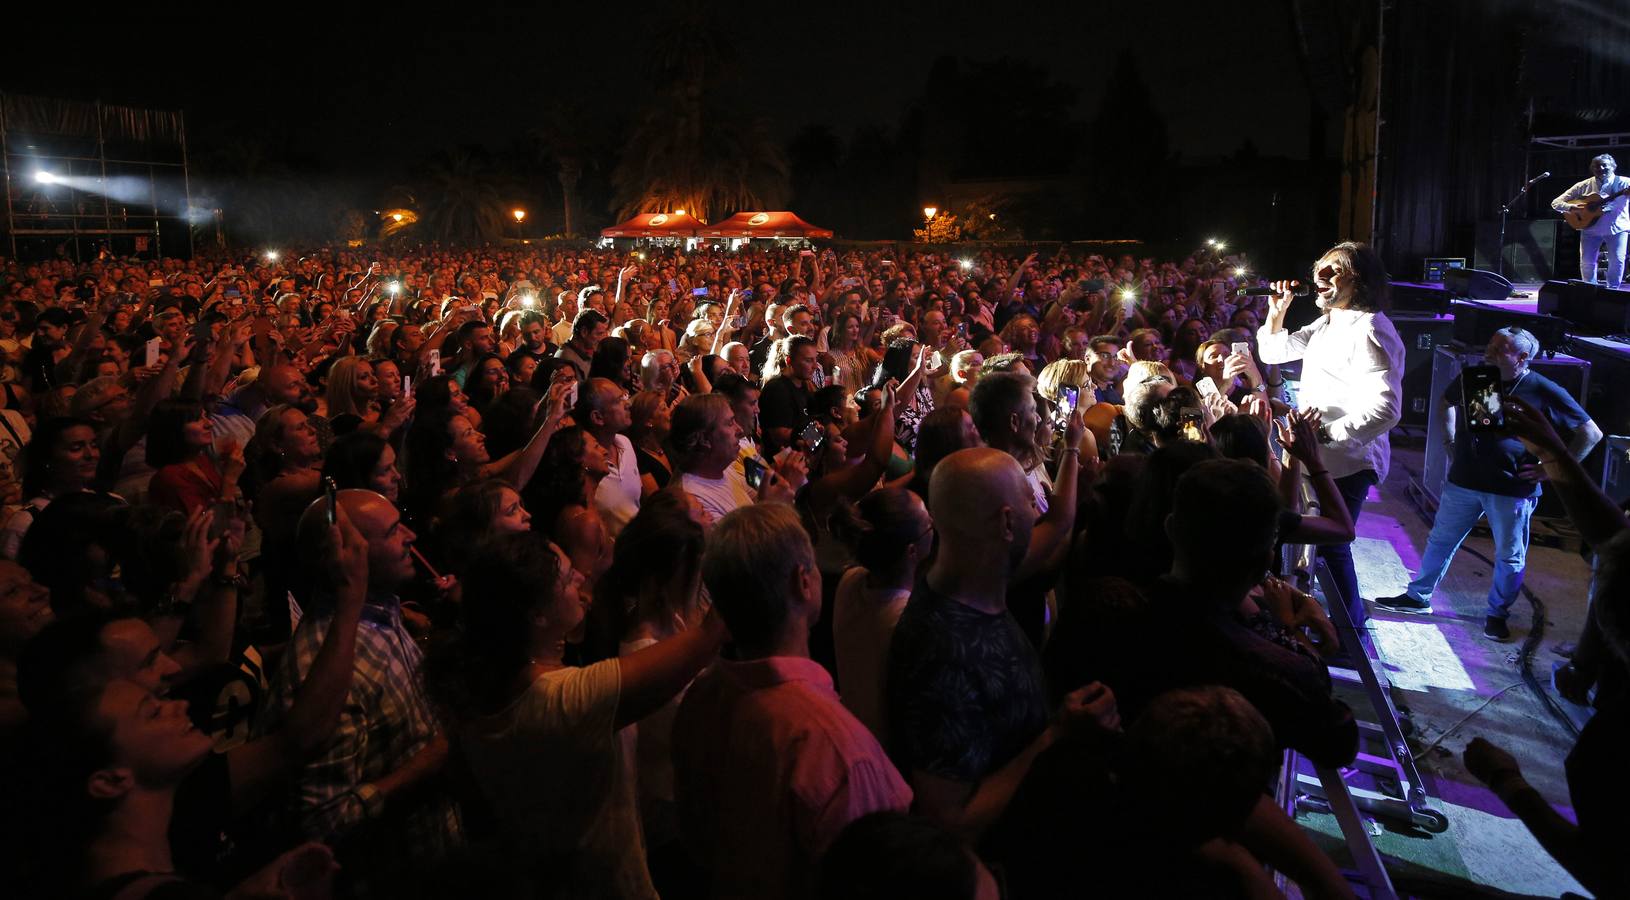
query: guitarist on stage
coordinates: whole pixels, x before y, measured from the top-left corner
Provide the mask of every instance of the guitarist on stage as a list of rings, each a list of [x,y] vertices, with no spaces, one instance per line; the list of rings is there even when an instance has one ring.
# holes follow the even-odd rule
[[[1617,176],[1615,158],[1604,153],[1591,160],[1593,176],[1576,184],[1552,201],[1552,209],[1564,214],[1581,209],[1581,201],[1600,200],[1606,197],[1614,197],[1599,207],[1600,217],[1586,227],[1580,229],[1580,267],[1582,279],[1593,284],[1597,283],[1597,260],[1600,249],[1605,241],[1609,254],[1607,282],[1609,288],[1620,289],[1624,271],[1627,237],[1630,233],[1630,197],[1624,193],[1630,190],[1630,179]],[[1593,213],[1598,210],[1593,203],[1585,207]]]

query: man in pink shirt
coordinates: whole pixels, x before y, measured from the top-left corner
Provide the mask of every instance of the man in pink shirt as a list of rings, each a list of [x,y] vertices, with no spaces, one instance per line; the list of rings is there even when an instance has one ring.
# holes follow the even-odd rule
[[[821,610],[821,581],[812,546],[792,507],[782,504],[757,504],[732,511],[713,526],[703,563],[703,577],[714,603],[731,632],[739,660],[721,660],[693,683],[680,707],[672,732],[680,828],[688,846],[712,879],[712,898],[795,898],[812,896],[816,865],[827,846],[849,822],[875,810],[908,810],[913,794],[868,729],[842,706],[829,674],[808,656],[808,635]]]

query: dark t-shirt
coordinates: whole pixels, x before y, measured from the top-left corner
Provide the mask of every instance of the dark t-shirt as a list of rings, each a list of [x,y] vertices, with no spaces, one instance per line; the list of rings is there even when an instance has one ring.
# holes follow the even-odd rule
[[[1565,762],[1567,780],[1581,835],[1589,855],[1599,860],[1619,859],[1630,838],[1630,816],[1621,800],[1630,790],[1630,777],[1623,763],[1624,749],[1630,741],[1630,708],[1621,696],[1612,703],[1603,706],[1586,725]],[[1620,889],[1630,887],[1630,877],[1621,863],[1618,867]]]
[[[807,421],[810,392],[806,387],[798,387],[788,376],[778,376],[765,383],[760,398],[760,423],[763,429],[787,428],[795,431]]]
[[[1453,459],[1448,475],[1450,483],[1470,490],[1516,497],[1539,496],[1541,485],[1520,479],[1516,474],[1520,466],[1538,461],[1517,438],[1506,434],[1494,433],[1472,434],[1466,426],[1465,415],[1458,415]],[[1554,382],[1531,369],[1513,384],[1502,384],[1502,396],[1518,398],[1545,415],[1565,438],[1590,420],[1576,400]],[[1461,378],[1457,375],[1444,392],[1443,399],[1463,411]]]
[[[639,447],[635,447],[635,454],[638,471],[642,475],[651,475],[659,490],[666,487],[672,476],[672,471],[654,456]]]
[[[903,774],[918,770],[961,782],[976,782],[1013,759],[1046,728],[1050,715],[1039,657],[1010,612],[991,614],[975,610],[928,587],[926,580],[919,582],[896,627],[890,646],[886,689],[893,756]]]
[[[1328,668],[1266,613],[1247,621],[1197,589],[1163,578],[1144,588],[1144,605],[1122,613],[1114,628],[1086,628],[1085,622],[1065,614],[1048,646],[1047,674],[1062,690],[1100,680],[1114,691],[1123,720],[1133,722],[1156,696],[1176,688],[1213,684],[1231,687],[1250,700],[1269,722],[1281,747],[1292,747],[1313,761],[1341,766],[1355,758],[1358,730],[1349,707],[1334,698]]]
[[[226,754],[212,753],[186,777],[177,788],[168,835],[176,871],[200,882],[213,883],[219,880],[231,848],[226,831],[231,821],[231,780]]]
[[[1084,897],[1196,897],[1236,896],[1229,881],[1199,863],[1190,851],[1212,835],[1176,834],[1169,810],[1152,809],[1146,799],[1123,787],[1118,772],[1124,741],[1118,733],[1058,742],[1039,755],[1003,814],[987,832],[980,845],[981,857],[1000,871],[1009,899],[1026,900]],[[1082,879],[1060,876],[1065,872],[1090,874],[1091,892],[1084,890]]]

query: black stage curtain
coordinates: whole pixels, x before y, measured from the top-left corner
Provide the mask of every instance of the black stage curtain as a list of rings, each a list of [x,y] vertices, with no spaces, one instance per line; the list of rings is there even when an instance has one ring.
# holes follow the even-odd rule
[[[1525,101],[1519,88],[1524,39],[1520,15],[1490,13],[1490,5],[1472,0],[1415,0],[1391,5],[1386,12],[1381,92],[1383,121],[1378,172],[1376,244],[1394,277],[1412,277],[1425,256],[1471,256],[1477,220],[1497,216],[1498,208],[1523,184],[1528,134]]]
[[[1567,185],[1589,174],[1581,160],[1529,154],[1529,138],[1535,134],[1596,134],[1630,129],[1630,11],[1615,0],[1412,0],[1386,3],[1381,107],[1383,116],[1378,177],[1376,244],[1396,276],[1416,274],[1427,256],[1471,256],[1477,221],[1497,218],[1499,208],[1531,176],[1549,168],[1556,174],[1513,209],[1512,219],[1550,216],[1547,201]],[[1630,166],[1630,153],[1620,151],[1621,167]]]

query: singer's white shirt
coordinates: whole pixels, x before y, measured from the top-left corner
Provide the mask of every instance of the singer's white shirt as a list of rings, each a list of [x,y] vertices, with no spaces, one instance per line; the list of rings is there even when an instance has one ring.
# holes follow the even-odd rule
[[[1318,408],[1332,441],[1323,447],[1323,462],[1332,475],[1338,478],[1372,468],[1383,482],[1390,466],[1389,432],[1401,420],[1401,379],[1404,368],[1404,347],[1392,323],[1384,314],[1345,309],[1329,309],[1314,322],[1297,331],[1258,329],[1259,355],[1262,362],[1276,365],[1302,359],[1298,396],[1301,409]]]
[[[1551,207],[1558,212],[1565,212],[1568,208],[1567,203],[1598,192],[1610,193],[1630,187],[1630,180],[1616,175],[1604,184],[1594,176],[1577,183],[1552,201]],[[1602,217],[1593,225],[1584,231],[1589,233],[1615,235],[1630,230],[1630,194],[1613,199],[1605,206]]]

